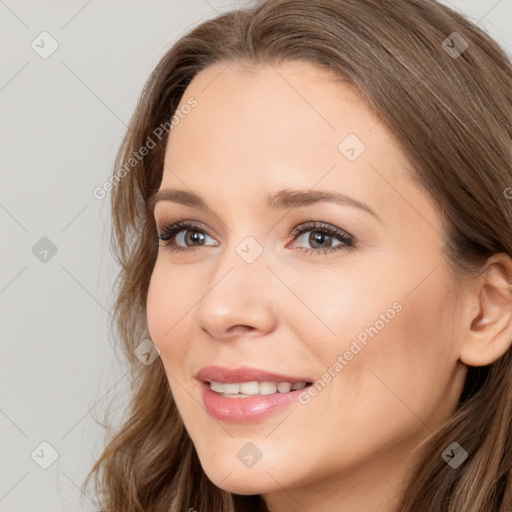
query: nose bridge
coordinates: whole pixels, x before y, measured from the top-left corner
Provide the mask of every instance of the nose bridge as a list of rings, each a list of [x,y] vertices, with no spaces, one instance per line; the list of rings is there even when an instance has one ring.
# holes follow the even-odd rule
[[[241,282],[253,283],[262,282],[272,276],[266,265],[270,264],[271,254],[270,250],[272,233],[266,233],[262,230],[258,230],[258,234],[250,234],[247,230],[247,224],[241,222],[236,226],[232,226],[223,245],[225,246],[218,256],[215,263],[214,280],[215,282],[223,276],[228,271],[232,275],[231,279],[239,280]]]
[[[226,244],[213,265],[207,289],[198,304],[196,310],[196,320],[201,327],[212,335],[219,337],[226,336],[231,326],[242,325],[264,331],[271,329],[275,321],[272,294],[274,296],[272,282],[275,278],[267,266],[269,259],[263,245],[254,236],[244,236],[241,241]]]
[[[254,237],[249,235],[236,239],[236,235],[232,237],[233,241],[227,243],[217,259],[211,282],[211,286],[220,290],[222,299],[223,294],[228,292],[237,295],[240,305],[246,301],[253,302],[259,298],[267,299],[265,290],[269,290],[272,274],[267,267],[269,263],[269,251]]]

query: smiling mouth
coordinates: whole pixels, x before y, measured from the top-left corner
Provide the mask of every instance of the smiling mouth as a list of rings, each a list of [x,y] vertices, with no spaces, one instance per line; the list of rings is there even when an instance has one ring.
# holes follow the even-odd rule
[[[247,398],[255,396],[260,396],[280,394],[285,394],[311,386],[312,382],[296,382],[292,383],[288,382],[262,381],[252,381],[236,383],[228,383],[216,381],[208,381],[211,390],[226,398]]]

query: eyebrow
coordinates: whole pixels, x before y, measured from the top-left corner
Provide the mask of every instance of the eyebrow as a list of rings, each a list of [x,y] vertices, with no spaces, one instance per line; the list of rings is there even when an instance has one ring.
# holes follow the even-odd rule
[[[315,203],[326,202],[347,206],[355,207],[367,212],[374,216],[379,222],[383,222],[379,215],[370,207],[366,204],[342,193],[328,190],[299,190],[283,189],[265,197],[264,202],[264,207],[271,209],[288,209],[310,205]],[[150,200],[148,204],[149,211],[154,211],[156,204],[162,201],[172,202],[213,213],[212,211],[200,196],[190,191],[174,189],[161,189]]]

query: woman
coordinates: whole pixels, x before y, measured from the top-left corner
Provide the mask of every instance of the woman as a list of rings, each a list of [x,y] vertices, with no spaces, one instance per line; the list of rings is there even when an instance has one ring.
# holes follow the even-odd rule
[[[105,511],[236,511],[509,512],[512,508],[512,284],[511,63],[495,42],[462,16],[431,0],[274,0],[218,16],[193,29],[169,50],[150,76],[118,156],[112,194],[114,245],[121,269],[115,312],[119,339],[132,366],[134,393],[127,421],[114,433],[92,471]],[[161,356],[152,362],[150,339]]]

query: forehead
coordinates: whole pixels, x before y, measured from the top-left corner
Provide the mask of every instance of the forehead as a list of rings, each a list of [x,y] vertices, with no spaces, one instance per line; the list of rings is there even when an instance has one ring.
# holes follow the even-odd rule
[[[329,71],[304,62],[288,62],[251,67],[234,62],[214,64],[196,75],[185,91],[177,111],[193,97],[198,104],[171,129],[166,152],[162,188],[188,186],[207,199],[214,192],[220,198],[224,189],[226,197],[236,191],[243,205],[249,197],[284,188],[330,188],[353,196],[385,214],[398,218],[414,204],[425,208],[424,215],[431,215],[428,199],[407,177],[406,169],[409,165],[398,144],[352,85],[335,80]]]
[[[334,81],[330,72],[304,62],[285,62],[279,65],[265,64],[250,66],[236,62],[214,64],[196,75],[185,92],[178,107],[178,112],[192,96],[197,100],[197,106],[170,131],[170,144],[184,143],[191,138],[207,137],[217,144],[223,143],[235,149],[244,149],[251,157],[251,151],[263,145],[274,153],[283,153],[299,144],[307,143],[304,149],[318,147],[319,141],[323,142],[318,154],[328,149],[330,154],[338,155],[338,144],[349,129],[362,139],[367,138],[367,134],[377,123],[377,117],[366,107],[365,102],[350,84]],[[197,122],[187,121],[188,116]]]

